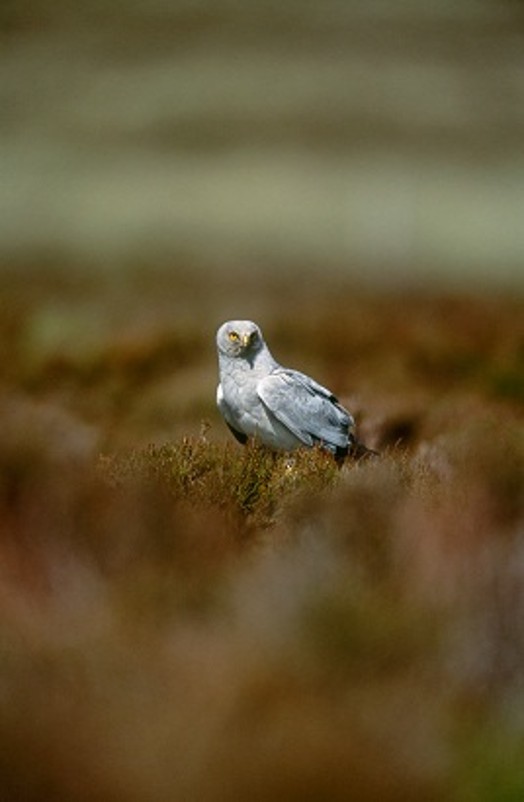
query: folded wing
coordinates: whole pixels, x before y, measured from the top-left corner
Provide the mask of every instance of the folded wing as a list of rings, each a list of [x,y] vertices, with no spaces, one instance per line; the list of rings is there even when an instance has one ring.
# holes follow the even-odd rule
[[[300,372],[283,368],[277,368],[258,382],[257,389],[258,396],[268,410],[279,422],[285,426],[306,446],[311,446],[317,443],[321,443],[334,451],[347,448],[352,436],[354,424],[353,418],[339,403],[335,396],[326,388]]]

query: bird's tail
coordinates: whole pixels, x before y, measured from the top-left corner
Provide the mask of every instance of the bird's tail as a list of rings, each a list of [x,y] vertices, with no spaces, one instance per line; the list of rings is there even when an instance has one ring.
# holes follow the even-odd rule
[[[353,459],[358,460],[365,458],[381,456],[378,451],[369,448],[355,437],[353,437],[352,442],[348,450],[348,456],[352,457]]]

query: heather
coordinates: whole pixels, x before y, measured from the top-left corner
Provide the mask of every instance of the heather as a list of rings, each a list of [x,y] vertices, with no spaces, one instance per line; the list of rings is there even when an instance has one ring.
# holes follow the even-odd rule
[[[100,276],[50,270],[7,274],[2,291],[0,484],[0,765],[4,798],[22,800],[290,800],[521,800],[523,793],[524,537],[524,307],[517,296],[368,289],[343,280],[329,288],[251,276],[243,286],[235,275],[202,295],[202,275],[130,271],[123,285]],[[279,360],[310,373],[333,388],[357,418],[360,436],[381,455],[337,466],[322,449],[275,455],[252,443],[244,449],[232,439],[215,409],[214,328],[232,313],[232,303],[262,324]],[[294,292],[293,318],[282,302]]]

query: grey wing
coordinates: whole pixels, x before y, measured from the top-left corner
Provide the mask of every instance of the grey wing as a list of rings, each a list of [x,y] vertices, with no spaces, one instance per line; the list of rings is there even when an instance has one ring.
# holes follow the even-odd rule
[[[335,396],[330,391],[307,376],[297,371],[281,368],[277,368],[257,384],[258,395],[268,410],[285,426],[306,445],[311,446],[318,442],[336,449],[347,449],[354,425],[353,417],[339,403]]]

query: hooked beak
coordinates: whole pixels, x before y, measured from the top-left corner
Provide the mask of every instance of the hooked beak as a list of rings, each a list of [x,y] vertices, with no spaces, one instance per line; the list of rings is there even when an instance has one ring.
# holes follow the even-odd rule
[[[242,345],[243,347],[247,347],[250,343],[251,338],[249,334],[244,334],[241,338]]]

